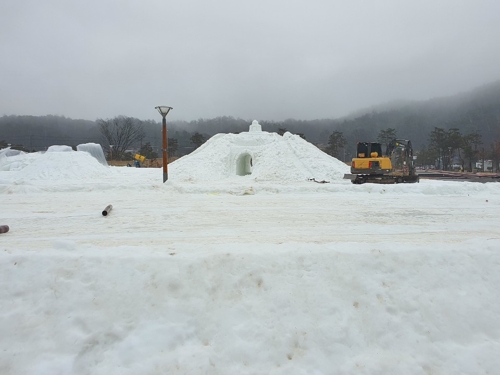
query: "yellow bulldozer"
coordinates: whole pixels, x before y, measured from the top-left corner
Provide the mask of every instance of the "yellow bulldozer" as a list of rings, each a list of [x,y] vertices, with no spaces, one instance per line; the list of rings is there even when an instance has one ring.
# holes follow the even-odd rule
[[[353,184],[374,183],[390,184],[397,183],[414,183],[419,182],[419,177],[415,169],[412,146],[410,140],[398,139],[393,139],[387,146],[385,154],[382,151],[382,144],[374,142],[358,142],[356,155],[351,162],[351,173],[344,175],[344,179],[350,179]]]

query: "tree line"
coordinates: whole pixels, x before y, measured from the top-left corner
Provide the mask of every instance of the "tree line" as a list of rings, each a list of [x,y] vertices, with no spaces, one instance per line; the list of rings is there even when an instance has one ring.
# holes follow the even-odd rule
[[[10,147],[27,152],[43,151],[52,145],[68,145],[76,149],[77,144],[88,143],[99,143],[109,157],[126,160],[133,157],[131,150],[142,152],[149,158],[153,157],[161,151],[162,146],[161,123],[150,120],[145,121],[135,118],[123,116],[117,116],[111,119],[98,119],[94,121],[72,119],[61,116],[6,116],[0,117],[0,148]],[[181,156],[189,153],[198,147],[210,136],[197,131],[191,132],[179,129],[169,123],[169,156]]]
[[[436,127],[428,134],[428,145],[420,148],[416,153],[416,164],[422,167],[450,170],[458,169],[464,171],[472,171],[476,169],[487,171],[499,172],[500,156],[500,136],[490,142],[489,147],[485,147],[481,136],[478,132],[474,132],[467,134],[462,134],[459,129],[455,128],[447,129]],[[338,158],[342,150],[346,143],[346,140],[341,131],[334,131],[330,136],[328,144],[325,150],[329,154]],[[392,139],[399,138],[396,129],[392,128],[388,128],[380,131],[375,139],[386,148]],[[491,166],[487,167],[484,162],[491,159]],[[479,162],[480,167],[476,168],[476,162]]]
[[[497,172],[500,159],[500,135],[489,143],[489,147],[484,147],[481,135],[478,131],[464,134],[457,128],[446,129],[439,127],[435,127],[432,131],[427,134],[427,144],[416,151],[418,165],[447,170],[455,168],[459,165],[460,169],[472,171],[479,160],[484,170],[484,160],[492,160],[492,170]],[[157,137],[156,142],[147,141],[148,131],[161,129],[158,123],[141,121],[130,117],[118,116],[111,119],[98,119],[95,123],[100,134],[100,142],[108,158],[118,160],[128,160],[134,157],[130,149],[136,148],[136,152],[151,160],[159,157],[161,148],[157,145],[161,141],[161,137]],[[341,160],[349,161],[353,154],[348,149],[348,142],[343,132],[339,130],[333,130],[328,136],[327,141],[316,145],[323,151]],[[175,130],[173,134],[184,136],[182,139],[185,144],[187,138],[193,150],[199,147],[210,137],[197,131],[192,133]],[[401,138],[395,128],[386,128],[379,131],[374,140],[379,141],[385,148],[393,138]],[[168,149],[169,157],[176,156],[179,150],[179,138],[168,137]],[[32,151],[21,144],[10,144],[0,138],[0,149],[9,146],[28,152]],[[280,136],[289,130],[285,127],[278,127],[277,132]],[[302,137],[306,139],[305,133],[298,133]]]
[[[259,119],[264,131],[282,134],[286,131],[299,135],[328,153],[344,161],[349,161],[355,152],[357,142],[382,140],[386,143],[387,137],[394,136],[411,140],[420,162],[442,168],[449,168],[457,162],[465,169],[472,169],[476,160],[487,159],[496,160],[498,144],[500,137],[500,81],[463,94],[420,102],[401,102],[365,109],[344,118],[332,119],[267,121]],[[149,155],[160,154],[162,147],[161,122],[118,116],[112,119],[75,120],[60,116],[2,116],[0,120],[0,141],[31,151],[45,150],[49,146],[55,144],[74,145],[91,142],[102,144],[104,149],[109,151],[110,145],[117,146],[114,153],[118,157],[125,157],[126,150],[135,149]],[[236,133],[247,131],[253,119],[244,119],[227,116],[189,121],[168,121],[169,153],[173,156],[181,156],[189,153],[201,145],[205,140],[218,133]],[[113,130],[113,123],[133,125],[141,129],[131,141],[130,134],[121,139]]]

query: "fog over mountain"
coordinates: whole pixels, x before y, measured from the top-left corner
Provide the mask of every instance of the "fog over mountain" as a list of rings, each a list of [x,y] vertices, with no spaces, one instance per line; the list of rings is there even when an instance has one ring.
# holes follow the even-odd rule
[[[260,0],[244,3],[227,0],[117,1],[8,0],[0,2],[0,69],[2,88],[0,92],[0,115],[55,115],[93,120],[121,115],[144,119],[161,120],[153,107],[166,104],[174,108],[169,119],[189,121],[224,116],[247,119],[282,121],[289,118],[308,120],[346,116],[357,109],[396,100],[425,100],[435,97],[447,96],[489,83],[499,78],[500,54],[497,41],[500,30],[500,1],[413,0],[345,1]]]
[[[456,128],[465,134],[476,132],[482,135],[484,145],[488,145],[493,141],[500,141],[500,80],[468,91],[447,97],[435,98],[423,101],[401,102],[394,102],[361,110],[344,118],[335,121],[339,129],[351,134],[366,134],[368,139],[372,139],[379,130],[390,128],[396,129],[398,136],[412,140],[417,147],[423,147],[428,141],[428,133],[436,127],[447,129]]]

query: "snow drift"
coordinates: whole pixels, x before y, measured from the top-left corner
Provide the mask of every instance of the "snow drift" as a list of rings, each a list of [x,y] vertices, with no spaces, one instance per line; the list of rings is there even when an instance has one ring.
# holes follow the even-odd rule
[[[315,146],[298,136],[288,132],[281,136],[276,133],[262,132],[245,132],[237,134],[219,134],[214,136],[192,153],[174,162],[169,166],[173,181],[214,181],[237,177],[261,181],[304,181],[311,179],[332,181],[342,179],[344,174],[350,170],[345,164],[321,151]]]

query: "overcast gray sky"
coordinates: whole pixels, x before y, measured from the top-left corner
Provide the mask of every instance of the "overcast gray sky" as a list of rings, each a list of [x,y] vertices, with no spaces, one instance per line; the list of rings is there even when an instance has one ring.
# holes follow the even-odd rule
[[[157,104],[175,107],[168,119],[188,120],[226,116],[263,120],[335,118],[360,108],[398,99],[426,99],[458,93],[500,79],[500,0],[246,0],[84,0],[1,0],[0,8],[0,115],[61,115],[92,120],[120,115],[162,120],[154,108]]]

